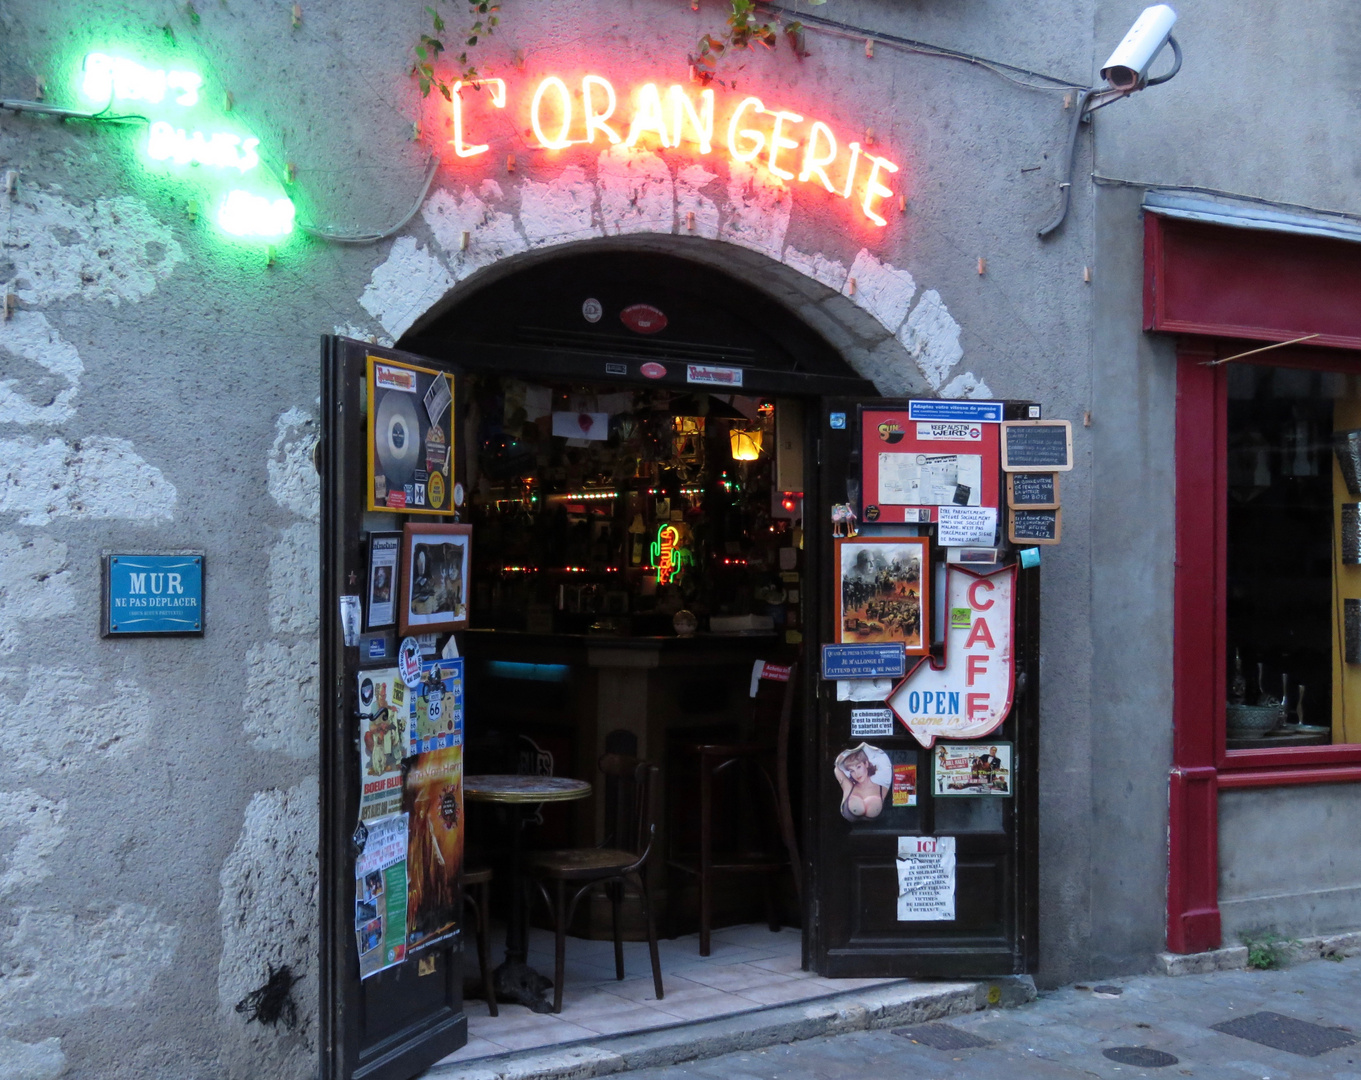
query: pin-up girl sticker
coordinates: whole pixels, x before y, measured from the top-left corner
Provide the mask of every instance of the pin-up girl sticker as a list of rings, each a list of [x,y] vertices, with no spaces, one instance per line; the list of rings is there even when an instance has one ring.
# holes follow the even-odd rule
[[[840,753],[835,761],[834,774],[842,791],[840,810],[842,817],[850,822],[878,818],[889,801],[893,780],[893,768],[888,753],[865,742]]]

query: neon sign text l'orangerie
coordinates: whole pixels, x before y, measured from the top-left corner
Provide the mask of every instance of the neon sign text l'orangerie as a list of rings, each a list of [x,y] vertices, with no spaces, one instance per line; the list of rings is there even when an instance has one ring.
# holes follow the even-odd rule
[[[715,153],[715,140],[731,160],[744,163],[759,162],[782,181],[821,185],[828,193],[850,201],[877,227],[886,225],[879,202],[895,193],[885,182],[900,166],[851,140],[843,147],[828,123],[769,106],[755,95],[725,100],[719,116],[714,89],[706,88],[694,93],[677,84],[662,90],[657,83],[643,83],[631,94],[632,112],[626,127],[614,86],[604,77],[588,73],[575,89],[557,75],[544,76],[522,100],[527,99],[529,126],[541,149],[562,150],[578,145],[676,148],[687,142],[701,157]],[[492,109],[505,110],[508,103],[508,83],[493,77],[473,84],[455,83],[452,101],[454,138],[449,140],[458,158],[474,158],[490,151],[489,143],[469,142],[473,125],[465,110],[475,97],[466,91],[483,90]]]

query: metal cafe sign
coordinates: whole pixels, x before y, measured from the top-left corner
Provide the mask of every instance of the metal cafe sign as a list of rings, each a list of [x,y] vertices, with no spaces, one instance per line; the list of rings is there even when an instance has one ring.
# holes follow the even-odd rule
[[[453,85],[451,149],[459,159],[477,158],[492,151],[490,131],[507,112],[538,150],[561,151],[578,145],[605,148],[616,145],[685,150],[695,158],[725,157],[731,162],[760,164],[773,176],[784,182],[817,185],[846,201],[875,226],[886,226],[882,202],[896,194],[887,183],[900,166],[856,141],[840,138],[828,122],[788,110],[754,95],[725,94],[721,99],[712,88],[697,89],[646,81],[621,94],[608,78],[591,73],[571,82],[553,73],[540,78],[511,81],[497,77]]]

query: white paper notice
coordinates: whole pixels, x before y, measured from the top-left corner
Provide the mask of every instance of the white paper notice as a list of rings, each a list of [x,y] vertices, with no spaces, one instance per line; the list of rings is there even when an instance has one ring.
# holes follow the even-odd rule
[[[361,619],[361,598],[356,595],[341,595],[340,600],[340,613],[342,625],[344,645],[348,647],[358,646],[360,633]]]
[[[851,737],[880,736],[890,736],[894,734],[894,716],[890,708],[871,708],[867,709],[851,709]]]
[[[899,921],[952,921],[955,917],[956,874],[956,837],[899,837],[897,868],[899,887],[897,917]]]
[[[530,384],[525,387],[524,394],[524,406],[527,420],[535,420],[552,412],[552,390],[548,387]]]
[[[972,454],[946,455],[881,452],[879,456],[878,485],[878,502],[887,505],[915,505],[930,506],[953,505],[978,506],[981,502],[982,456]]]
[[[394,613],[394,598],[397,592],[398,560],[401,536],[375,536],[370,541],[369,627],[383,627],[393,625],[396,621]]]
[[[938,510],[938,532],[937,543],[941,546],[960,546],[973,545],[990,546],[994,543],[997,524],[997,508],[976,506],[941,505]]]
[[[552,412],[552,435],[577,440],[601,441],[608,439],[609,425],[609,414],[604,412]]]
[[[886,677],[873,679],[837,680],[837,701],[865,701],[882,702],[889,696],[897,679]]]

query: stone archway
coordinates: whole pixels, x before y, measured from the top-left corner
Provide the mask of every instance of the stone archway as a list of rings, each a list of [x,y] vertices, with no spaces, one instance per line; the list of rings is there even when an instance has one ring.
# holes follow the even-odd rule
[[[375,269],[359,300],[382,333],[337,326],[337,332],[391,343],[435,319],[475,289],[563,251],[628,250],[668,254],[737,275],[790,310],[829,342],[850,366],[890,396],[988,397],[987,384],[961,367],[960,329],[937,290],[919,288],[911,273],[877,257],[864,247],[838,258],[823,252],[804,252],[787,242],[793,195],[735,171],[717,200],[702,194],[719,179],[696,166],[679,168],[674,177],[658,155],[617,147],[601,155],[594,180],[580,166],[569,166],[549,182],[520,179],[508,194],[494,179],[458,191],[440,187],[424,203],[417,224],[394,242],[385,261]]]

